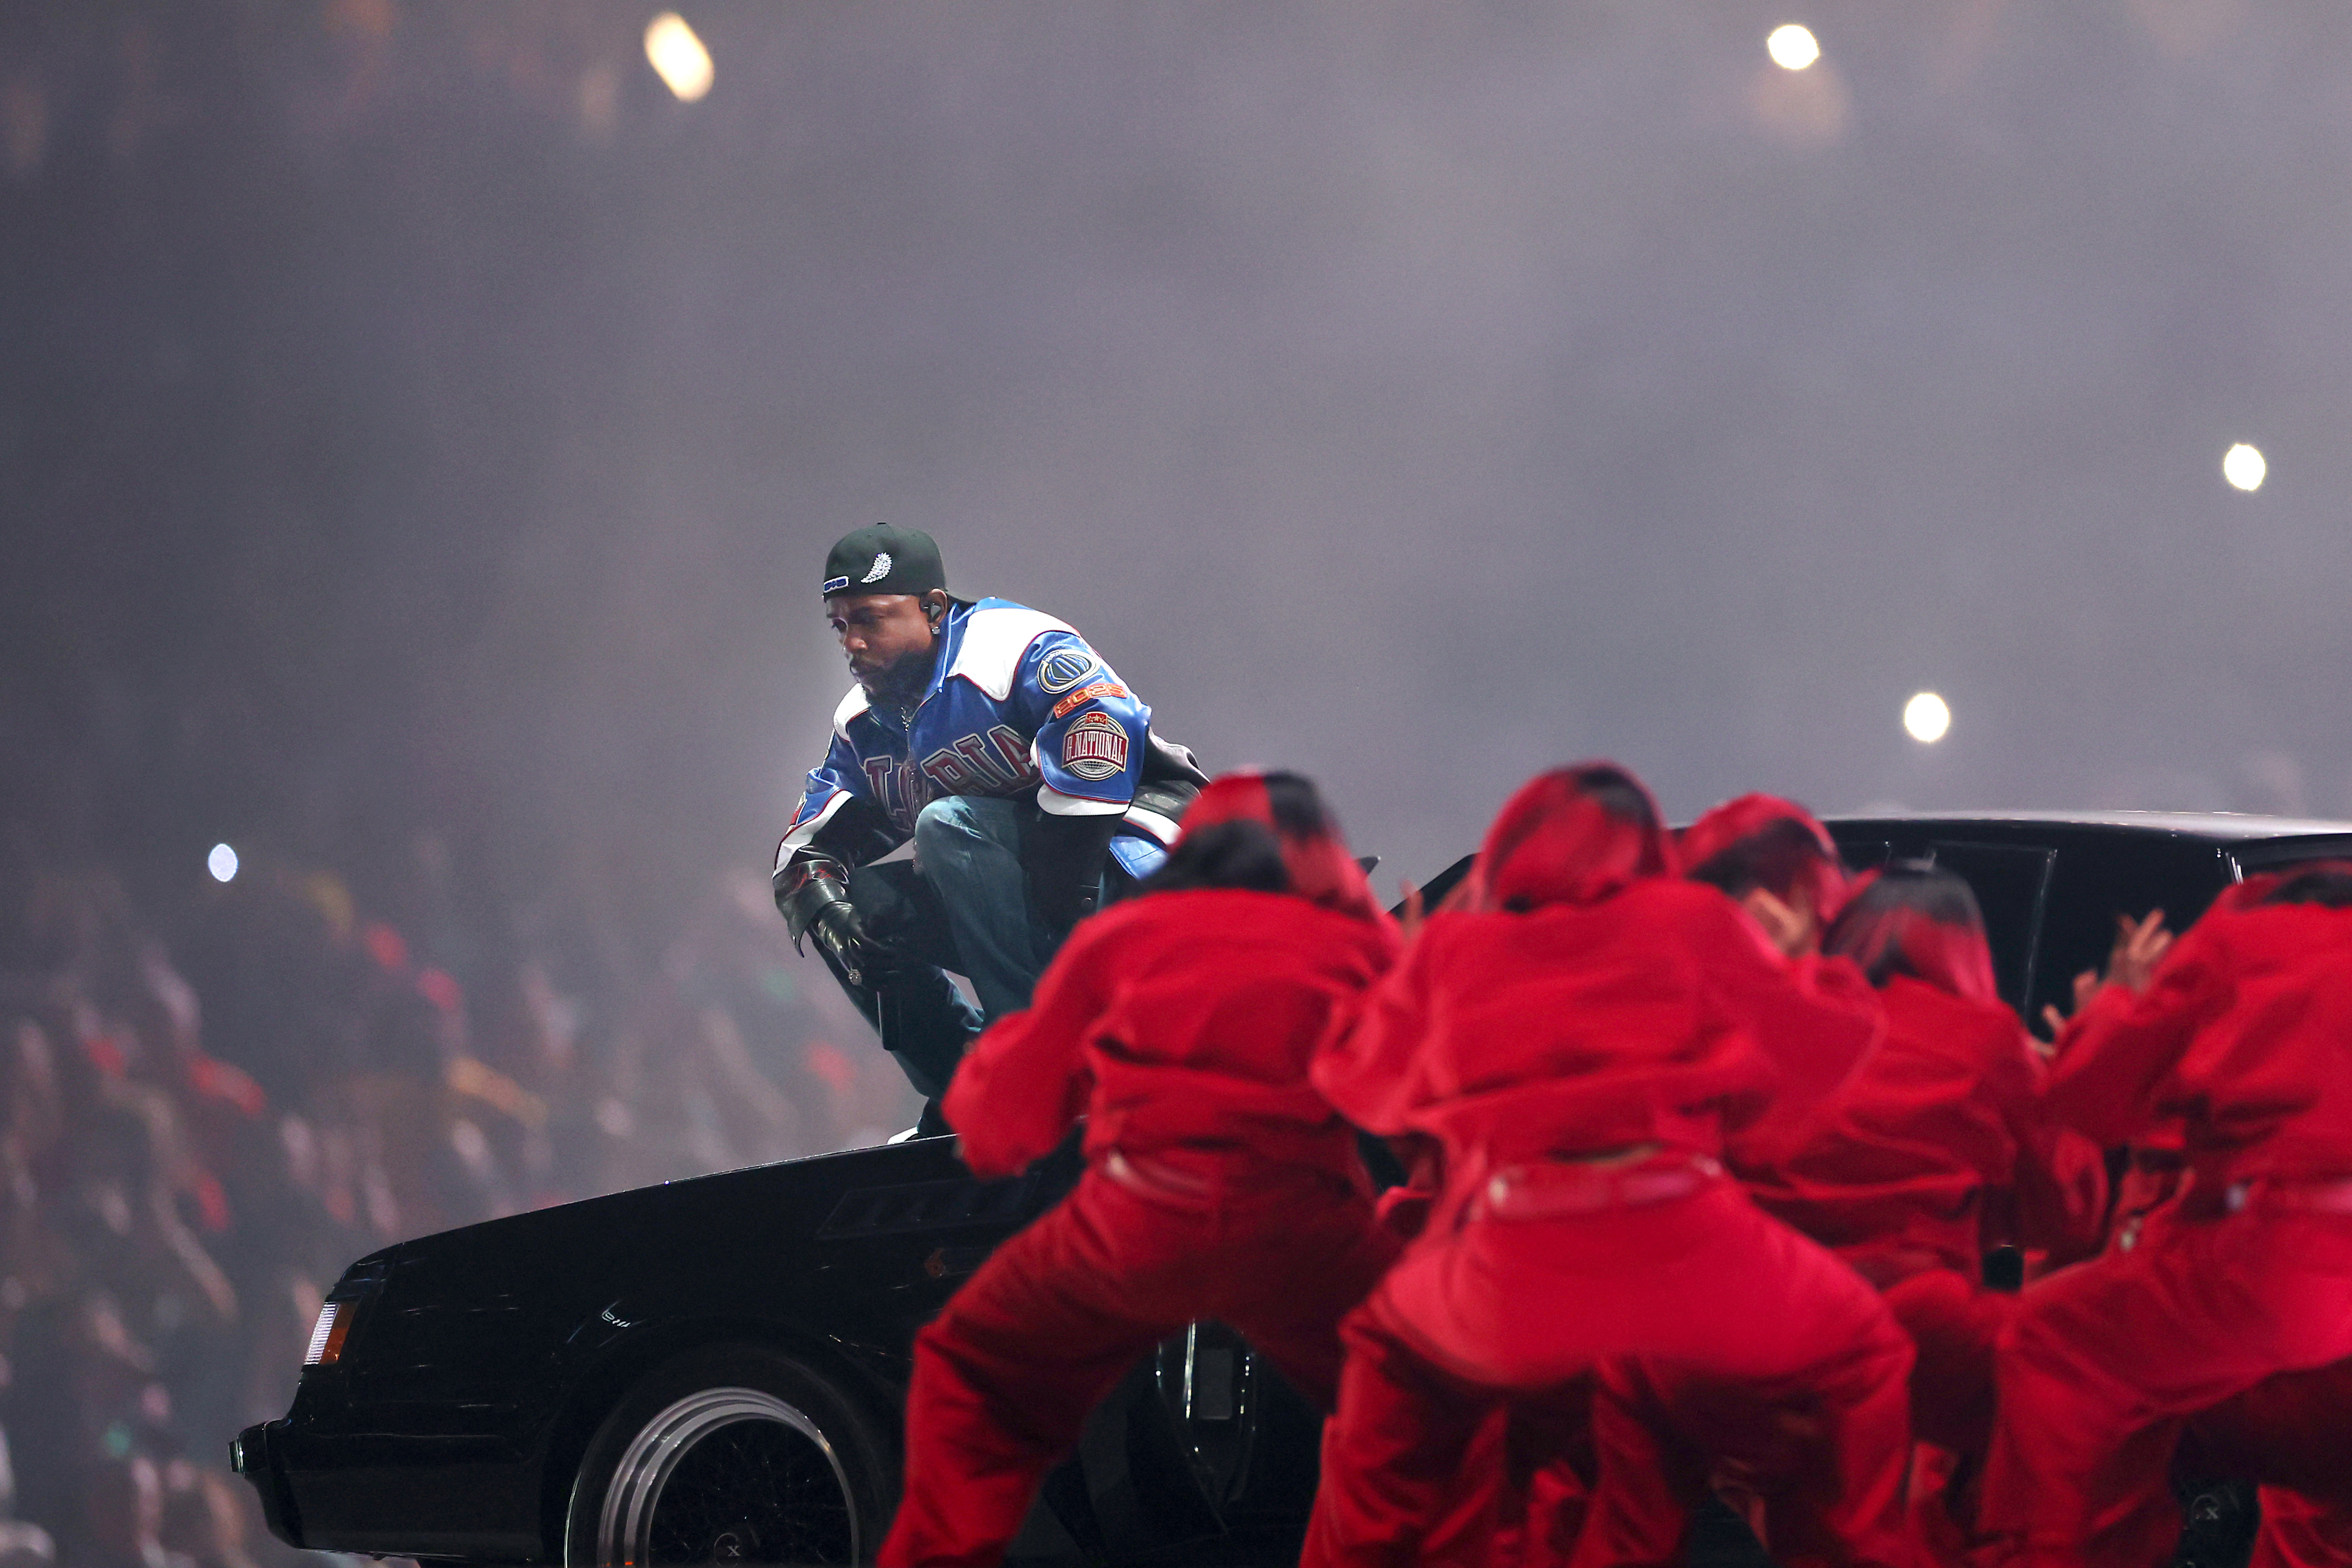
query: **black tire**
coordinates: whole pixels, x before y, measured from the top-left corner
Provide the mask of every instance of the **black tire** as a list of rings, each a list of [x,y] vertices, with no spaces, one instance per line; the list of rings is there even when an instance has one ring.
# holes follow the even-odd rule
[[[877,1421],[825,1378],[782,1354],[751,1344],[725,1344],[688,1352],[654,1368],[631,1386],[591,1437],[573,1484],[563,1542],[564,1568],[677,1568],[686,1563],[843,1568],[873,1561],[895,1500],[895,1461]]]

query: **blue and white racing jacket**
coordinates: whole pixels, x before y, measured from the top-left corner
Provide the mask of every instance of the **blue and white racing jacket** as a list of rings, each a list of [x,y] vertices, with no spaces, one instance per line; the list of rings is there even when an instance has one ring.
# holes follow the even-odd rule
[[[1146,877],[1162,862],[1178,829],[1171,816],[1137,802],[1138,787],[1152,770],[1151,712],[1072,627],[1058,619],[1002,599],[954,603],[943,624],[941,645],[931,682],[919,701],[904,712],[873,707],[862,688],[853,687],[835,714],[833,741],[824,761],[808,774],[806,788],[778,852],[781,868],[855,799],[878,808],[901,844],[913,832],[917,813],[932,799],[954,795],[1018,796],[1030,794],[1045,813],[1062,816],[1119,816],[1109,850],[1132,876]]]

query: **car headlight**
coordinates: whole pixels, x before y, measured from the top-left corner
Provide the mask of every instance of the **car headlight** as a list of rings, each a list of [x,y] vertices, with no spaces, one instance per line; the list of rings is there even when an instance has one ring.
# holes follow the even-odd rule
[[[340,1361],[364,1300],[381,1288],[388,1272],[384,1261],[368,1261],[352,1267],[329,1293],[316,1321],[302,1363],[306,1368],[333,1366]]]
[[[304,1366],[333,1365],[339,1359],[347,1339],[353,1315],[351,1302],[330,1300],[322,1306],[304,1357]]]

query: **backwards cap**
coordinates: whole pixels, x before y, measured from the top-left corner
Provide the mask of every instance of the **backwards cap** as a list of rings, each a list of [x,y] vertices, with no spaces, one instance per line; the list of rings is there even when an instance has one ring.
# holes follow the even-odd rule
[[[947,585],[939,549],[928,532],[884,525],[860,529],[844,536],[829,551],[824,569],[823,595],[918,595]]]
[[[1307,782],[1293,775],[1246,770],[1222,774],[1208,784],[1184,812],[1178,842],[1215,825],[1240,820],[1256,822],[1272,831],[1279,843],[1292,893],[1344,913],[1376,919],[1382,916],[1365,874],[1349,852],[1343,836]],[[1270,779],[1297,787],[1285,787],[1279,801],[1269,785]]]
[[[1640,878],[1672,874],[1675,862],[1654,798],[1633,774],[1613,763],[1597,762],[1546,772],[1521,787],[1504,806],[1490,828],[1470,877],[1469,906],[1475,909],[1523,910],[1555,902],[1596,902]]]

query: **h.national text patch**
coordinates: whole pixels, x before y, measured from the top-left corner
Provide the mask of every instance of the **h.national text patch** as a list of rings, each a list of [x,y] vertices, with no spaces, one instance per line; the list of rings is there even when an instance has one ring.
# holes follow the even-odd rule
[[[1091,782],[1106,781],[1122,774],[1127,770],[1129,742],[1124,728],[1110,716],[1098,710],[1081,715],[1064,735],[1061,749],[1061,764],[1071,775]]]

